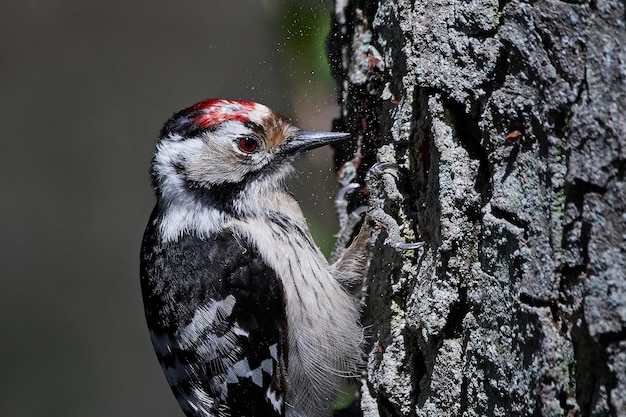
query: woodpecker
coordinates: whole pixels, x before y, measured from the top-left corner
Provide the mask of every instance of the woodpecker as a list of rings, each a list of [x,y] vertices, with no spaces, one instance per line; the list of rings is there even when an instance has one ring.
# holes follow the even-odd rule
[[[314,242],[300,208],[285,186],[285,180],[293,171],[291,162],[305,151],[348,138],[347,134],[332,132],[307,132],[294,127],[287,119],[265,106],[254,102],[209,98],[175,114],[163,125],[152,163],[151,175],[157,201],[146,228],[141,249],[141,285],[147,323],[154,348],[167,380],[187,417],[265,416],[322,417],[332,415],[332,405],[343,379],[357,376],[362,352],[363,330],[359,323],[359,301],[349,290],[361,283],[369,253],[368,233],[361,232],[338,261],[330,265]]]

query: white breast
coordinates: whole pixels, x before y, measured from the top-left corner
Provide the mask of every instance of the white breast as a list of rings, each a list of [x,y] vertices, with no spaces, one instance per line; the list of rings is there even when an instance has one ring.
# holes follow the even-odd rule
[[[327,260],[313,243],[304,219],[300,218],[292,232],[286,232],[284,226],[272,222],[257,220],[233,223],[234,229],[239,231],[257,247],[266,262],[277,271],[285,290],[288,322],[289,343],[288,374],[291,391],[287,398],[287,411],[292,410],[290,415],[324,416],[332,414],[331,404],[335,398],[341,377],[355,376],[360,357],[363,334],[359,323],[359,311],[353,298],[349,296],[332,275]]]

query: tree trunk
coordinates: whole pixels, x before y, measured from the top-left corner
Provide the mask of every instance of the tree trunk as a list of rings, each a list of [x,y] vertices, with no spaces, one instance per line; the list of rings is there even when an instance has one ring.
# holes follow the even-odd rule
[[[367,330],[367,368],[361,403],[364,416],[626,416],[626,12],[623,0],[520,1],[470,0],[379,1],[336,0],[333,28],[327,46],[339,87],[342,115],[337,127],[352,133],[356,143],[336,151],[336,162],[342,181],[360,181],[372,209],[382,209],[398,221],[404,241],[424,240],[425,246],[417,251],[394,249],[389,224],[380,223],[369,273],[363,320]],[[397,163],[401,169],[365,175],[379,161]],[[353,192],[350,208],[362,204]],[[352,231],[344,230],[342,242]]]

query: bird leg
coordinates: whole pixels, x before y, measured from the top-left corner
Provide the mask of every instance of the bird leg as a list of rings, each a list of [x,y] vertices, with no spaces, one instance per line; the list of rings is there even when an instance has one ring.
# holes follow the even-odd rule
[[[389,200],[400,203],[404,198],[397,188],[395,175],[400,170],[399,166],[394,163],[377,163],[368,172],[366,182],[371,185],[369,192],[369,206],[360,206],[350,212],[348,208],[350,195],[360,190],[361,186],[356,183],[350,183],[341,188],[337,195],[335,202],[339,218],[340,231],[331,259],[336,260],[330,267],[335,271],[335,275],[344,288],[357,297],[363,293],[363,273],[366,269],[371,256],[372,242],[372,235],[376,234],[377,229],[385,231],[386,235],[384,243],[399,251],[406,251],[420,249],[425,242],[406,243],[402,235],[405,225],[399,226],[396,220],[384,210],[385,203]],[[352,238],[355,229],[360,221],[364,221],[358,234],[347,248],[346,247]]]

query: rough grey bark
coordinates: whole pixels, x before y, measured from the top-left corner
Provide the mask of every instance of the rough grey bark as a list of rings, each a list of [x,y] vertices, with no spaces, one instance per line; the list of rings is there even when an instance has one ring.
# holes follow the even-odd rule
[[[383,231],[376,241],[363,320],[368,327],[367,376],[361,405],[365,416],[626,416],[626,9],[622,0],[539,1],[455,0],[397,1],[336,0],[334,23],[328,47],[341,95],[342,116],[337,127],[353,133],[356,143],[337,151],[337,168],[343,181],[356,180],[367,186],[361,195],[351,195],[350,205],[357,206],[369,197],[371,207],[381,208],[396,219],[406,242],[421,238],[426,244],[422,251],[395,251]],[[365,177],[369,168],[378,161],[396,162],[402,169]]]

